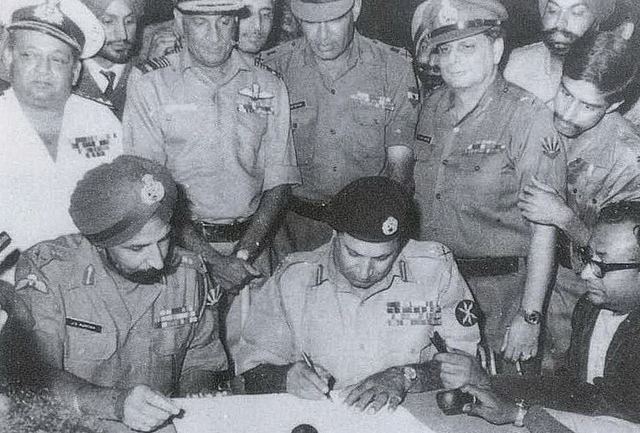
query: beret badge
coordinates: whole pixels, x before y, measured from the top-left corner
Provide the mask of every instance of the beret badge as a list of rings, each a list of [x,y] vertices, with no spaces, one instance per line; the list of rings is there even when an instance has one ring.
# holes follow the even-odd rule
[[[64,18],[61,11],[56,7],[60,1],[50,0],[45,3],[39,6],[34,10],[33,14],[38,18],[46,22],[53,23],[53,24],[62,25],[64,21]]]
[[[382,227],[382,231],[384,235],[390,236],[396,233],[398,229],[398,221],[395,217],[391,216],[390,216],[383,222]]]
[[[145,174],[142,178],[143,185],[141,189],[140,194],[142,202],[150,206],[161,201],[165,194],[165,190],[163,184],[155,179],[152,174]]]

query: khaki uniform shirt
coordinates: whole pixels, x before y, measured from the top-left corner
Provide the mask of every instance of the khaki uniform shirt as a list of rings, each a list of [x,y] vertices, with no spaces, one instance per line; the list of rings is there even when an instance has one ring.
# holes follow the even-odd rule
[[[320,72],[313,53],[302,39],[294,40],[262,54],[262,61],[281,73],[289,91],[293,134],[298,162],[304,183],[293,190],[294,195],[305,199],[326,201],[350,182],[361,177],[379,175],[385,163],[386,147],[396,145],[411,146],[413,133],[417,119],[418,93],[410,56],[406,51],[366,38],[356,33],[348,52],[348,70],[334,81]]]
[[[302,360],[301,353],[307,352],[315,363],[326,369],[336,378],[336,388],[347,386],[390,367],[429,361],[437,351],[429,340],[436,329],[450,346],[475,355],[479,340],[478,317],[479,311],[466,284],[458,271],[450,251],[440,243],[410,241],[401,252],[389,274],[381,281],[368,289],[364,298],[355,293],[353,288],[334,265],[332,241],[313,251],[291,255],[261,290],[253,306],[250,317],[243,330],[240,348],[237,356],[238,372],[242,373],[262,364],[284,365]]]
[[[504,72],[504,78],[532,93],[547,104],[552,105],[554,99],[562,76],[562,60],[552,56],[549,50],[543,42],[539,42],[515,49],[511,53]]]
[[[519,192],[534,176],[565,194],[566,155],[553,124],[552,113],[534,96],[498,77],[489,87],[476,107],[460,121],[456,120],[453,109],[453,94],[448,87],[437,89],[425,101],[421,112],[416,135],[416,162],[415,171],[416,199],[421,212],[420,239],[436,240],[449,246],[457,256],[466,258],[512,256],[524,257],[528,254],[530,230],[517,205]]]
[[[17,267],[17,301],[26,307],[19,315],[28,328],[34,331],[38,345],[46,362],[97,385],[126,389],[142,383],[167,395],[178,391],[177,384],[192,372],[225,370],[226,366],[224,351],[217,334],[217,323],[214,310],[204,306],[208,288],[204,267],[198,256],[177,248],[174,259],[175,272],[168,275],[163,283],[136,286],[130,282],[126,282],[110,267],[105,266],[98,250],[80,235],[71,235],[38,244],[22,257]],[[131,292],[125,288],[135,287]]]
[[[197,68],[191,65],[188,49],[168,57],[165,67],[148,73],[131,83],[123,124],[125,136],[125,151],[151,159],[167,166],[176,181],[184,186],[194,219],[221,224],[245,220],[257,210],[263,192],[283,184],[295,184],[299,182],[294,149],[290,141],[288,96],[284,83],[272,73],[249,62],[234,50],[227,62],[225,78],[215,84]]]

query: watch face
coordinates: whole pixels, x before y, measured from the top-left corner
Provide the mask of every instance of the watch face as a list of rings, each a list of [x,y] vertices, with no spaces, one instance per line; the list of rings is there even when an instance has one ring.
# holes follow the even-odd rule
[[[525,315],[525,321],[531,324],[536,324],[536,325],[541,323],[541,315],[540,313],[536,311],[531,311],[533,312],[526,312]]]
[[[410,380],[414,380],[417,378],[417,374],[416,370],[412,367],[405,367],[403,372],[406,379]]]

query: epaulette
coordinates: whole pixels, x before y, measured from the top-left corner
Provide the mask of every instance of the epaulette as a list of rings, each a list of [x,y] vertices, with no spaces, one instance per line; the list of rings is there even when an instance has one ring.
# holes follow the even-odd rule
[[[265,51],[261,52],[262,61],[269,61],[282,55],[288,54],[294,51],[303,45],[303,38],[299,38],[289,41],[285,42],[275,47]]]
[[[176,247],[174,251],[174,259],[178,266],[186,267],[194,269],[200,272],[205,272],[206,270],[203,260],[200,255],[184,249]]]
[[[273,75],[280,79],[282,79],[282,77],[280,73],[272,68],[263,63],[262,59],[260,57],[256,57],[254,61],[254,66],[260,69],[262,69],[267,71]]]
[[[374,45],[375,45],[387,53],[391,53],[396,56],[403,58],[410,62],[413,62],[413,57],[409,51],[404,48],[393,46],[380,41],[379,40],[367,38]]]
[[[138,63],[134,66],[138,69],[144,74],[148,73],[154,70],[161,69],[166,67],[171,66],[171,63],[167,56],[163,56],[150,59],[143,62]]]
[[[58,260],[63,261],[73,257],[73,252],[80,242],[71,236],[63,236],[54,240],[42,242],[30,248],[24,253],[29,260],[38,268],[41,268],[54,261]]]
[[[412,241],[407,244],[403,250],[403,255],[408,258],[427,258],[440,260],[448,258],[453,258],[451,250],[448,247],[441,243],[433,241]]]
[[[72,93],[76,95],[85,99],[87,99],[105,106],[111,109],[114,109],[113,103],[107,99],[104,98],[99,96],[89,94],[80,90],[76,89]]]
[[[313,260],[316,256],[313,257],[309,255],[310,252],[300,252],[288,255],[280,264],[277,268],[274,274],[281,278],[285,273],[292,272],[297,276],[299,276],[304,272],[302,268],[308,269],[309,279],[309,286],[317,285],[317,281],[318,267],[323,267]],[[324,273],[325,272],[321,271],[321,278]]]

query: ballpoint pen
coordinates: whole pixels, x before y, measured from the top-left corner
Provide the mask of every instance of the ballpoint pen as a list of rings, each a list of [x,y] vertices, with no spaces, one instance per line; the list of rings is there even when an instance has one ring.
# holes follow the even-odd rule
[[[304,361],[307,366],[319,377],[321,377],[314,364],[310,356],[304,351],[302,351],[301,354]],[[333,400],[331,396],[330,395],[330,388],[328,392],[324,394],[327,398],[329,400],[333,402]],[[329,383],[328,386],[329,388]]]

